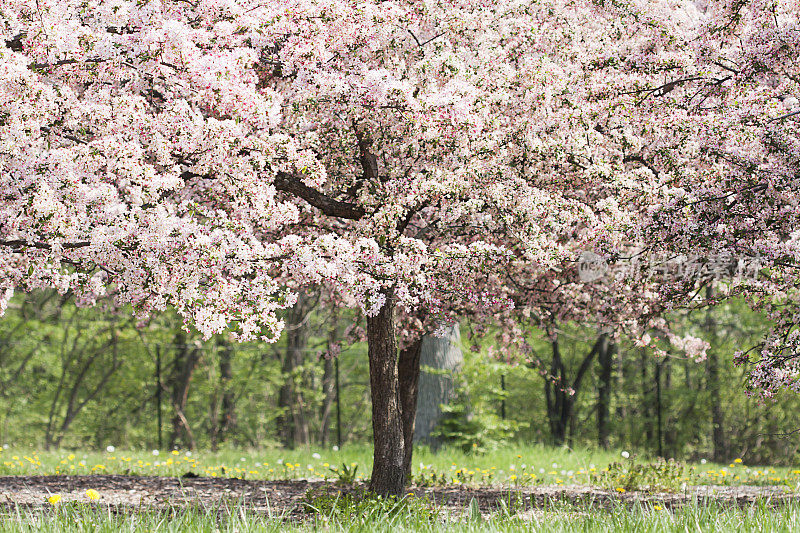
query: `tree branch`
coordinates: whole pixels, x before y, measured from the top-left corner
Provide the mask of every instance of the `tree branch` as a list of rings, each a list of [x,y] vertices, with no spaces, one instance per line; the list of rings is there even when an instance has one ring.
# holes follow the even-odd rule
[[[36,248],[45,250],[49,250],[53,247],[51,245],[41,241],[27,242],[26,240],[18,239],[13,240],[0,240],[0,246],[8,246],[14,248]],[[92,244],[88,241],[81,241],[73,243],[64,243],[60,246],[64,249],[73,249],[86,247]]]
[[[332,198],[303,183],[301,179],[297,177],[284,172],[279,172],[275,178],[274,183],[276,189],[291,194],[304,200],[309,204],[319,209],[326,215],[345,219],[358,220],[366,215],[366,211],[361,207],[355,204],[340,201]]]

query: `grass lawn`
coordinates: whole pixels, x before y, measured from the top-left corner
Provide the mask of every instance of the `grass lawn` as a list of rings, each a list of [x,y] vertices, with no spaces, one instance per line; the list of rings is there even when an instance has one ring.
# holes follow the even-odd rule
[[[188,472],[207,477],[242,477],[248,479],[317,479],[338,480],[344,469],[355,470],[355,481],[368,479],[371,468],[371,447],[363,445],[347,445],[340,450],[315,448],[298,450],[269,449],[256,451],[238,450],[223,450],[215,453],[160,450],[136,451],[119,450],[99,452],[75,450],[38,451],[33,449],[11,448],[0,451],[0,475],[54,475],[121,474],[171,476],[180,476]],[[524,486],[536,484],[560,485],[588,484],[610,464],[616,462],[624,467],[630,463],[647,463],[650,459],[631,455],[626,460],[624,451],[574,450],[537,446],[516,445],[480,455],[466,454],[459,450],[447,449],[434,453],[422,446],[415,450],[412,474],[417,482],[433,484]],[[783,485],[795,490],[800,488],[800,467],[775,467],[748,465],[735,458],[731,463],[719,464],[697,462],[687,464],[682,481],[692,485]]]
[[[164,509],[136,508],[123,512],[97,502],[64,501],[35,508],[7,504],[0,512],[0,531],[240,531],[511,531],[800,531],[800,503],[790,502],[774,508],[767,499],[741,508],[698,499],[683,507],[671,509],[656,502],[640,502],[602,506],[555,501],[532,509],[505,507],[494,513],[483,512],[471,503],[461,509],[444,511],[420,498],[407,497],[399,502],[372,501],[362,505],[337,498],[305,516],[274,512],[257,512],[237,500],[191,506],[177,506]],[[100,452],[75,450],[39,451],[10,448],[0,451],[0,476],[123,474],[154,476],[181,476],[189,472],[205,477],[276,480],[301,479],[337,481],[351,476],[356,481],[370,477],[371,447],[350,445],[341,450],[316,448],[291,451],[273,449],[253,451],[229,450],[214,452],[112,450]],[[415,451],[414,476],[416,484],[462,489],[480,486],[511,489],[547,485],[605,484],[606,490],[626,492],[610,474],[635,470],[638,465],[652,465],[652,459],[632,456],[621,450],[612,451],[555,449],[539,446],[516,446],[478,456],[451,449],[433,453],[423,448]],[[779,485],[800,493],[800,469],[759,467],[735,460],[727,464],[691,463],[680,469],[673,488],[685,485]]]
[[[644,506],[631,508],[619,507],[609,510],[561,506],[521,514],[497,513],[487,518],[472,514],[468,508],[460,515],[431,520],[428,516],[409,511],[352,513],[321,515],[300,521],[287,516],[269,516],[250,512],[245,508],[232,504],[222,508],[168,510],[159,512],[143,511],[122,514],[76,505],[40,511],[13,509],[0,516],[0,532],[60,532],[65,531],[88,532],[206,532],[337,531],[383,531],[448,532],[452,531],[499,532],[535,531],[550,532],[593,532],[597,531],[642,533],[674,531],[687,532],[800,532],[800,506],[793,504],[774,510],[761,503],[744,509],[697,504],[673,511]]]

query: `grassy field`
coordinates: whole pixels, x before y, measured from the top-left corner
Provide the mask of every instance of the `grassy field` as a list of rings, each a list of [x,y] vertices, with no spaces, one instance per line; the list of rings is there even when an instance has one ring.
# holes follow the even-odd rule
[[[791,503],[774,509],[767,500],[742,509],[699,500],[681,509],[667,509],[656,503],[619,504],[605,509],[594,506],[554,502],[543,508],[524,511],[508,508],[487,516],[469,504],[460,511],[444,513],[419,498],[407,498],[399,502],[372,502],[366,505],[342,505],[338,502],[301,520],[294,516],[256,512],[239,502],[160,510],[144,509],[120,514],[97,502],[59,502],[37,509],[9,506],[0,512],[0,531],[124,531],[238,531],[444,531],[636,531],[800,531],[800,504]],[[198,452],[178,451],[127,451],[110,449],[101,453],[76,450],[39,451],[10,448],[0,451],[0,475],[117,474],[180,476],[190,472],[207,477],[242,477],[248,479],[324,479],[335,481],[351,476],[357,481],[370,477],[371,449],[365,446],[348,446],[341,450],[331,449]],[[415,452],[414,474],[416,482],[430,485],[516,487],[552,485],[597,484],[608,469],[633,470],[636,465],[653,465],[651,458],[637,457],[622,450],[611,451],[555,449],[537,446],[518,446],[481,455],[465,454],[455,449],[433,453],[423,448]],[[735,460],[726,464],[699,462],[685,465],[676,481],[690,485],[781,485],[800,493],[800,469],[757,466]]]
[[[744,509],[697,504],[673,512],[654,506],[620,507],[609,510],[560,506],[524,514],[498,513],[488,517],[481,517],[467,509],[460,515],[436,520],[409,510],[364,512],[358,514],[336,513],[321,515],[302,521],[285,516],[267,516],[250,512],[245,508],[232,504],[225,507],[154,512],[142,511],[126,514],[116,514],[87,506],[76,505],[54,508],[44,512],[15,509],[0,517],[0,532],[152,532],[206,532],[337,531],[388,531],[445,532],[455,531],[494,532],[540,531],[545,532],[634,532],[639,533],[672,531],[733,532],[751,531],[768,532],[794,532],[800,530],[800,507],[792,505],[775,510],[759,504]]]
[[[208,477],[240,477],[248,479],[317,479],[338,480],[344,470],[355,471],[355,480],[369,479],[371,465],[371,447],[352,445],[339,450],[305,449],[292,451],[277,449],[253,451],[225,450],[216,453],[160,450],[94,452],[75,450],[40,451],[10,448],[0,451],[0,475],[53,475],[119,474],[179,476],[189,472]],[[480,455],[465,454],[459,450],[448,449],[434,453],[423,447],[415,450],[413,472],[416,481],[427,484],[486,485],[519,486],[542,484],[566,485],[591,483],[609,465],[616,462],[624,466],[635,463],[647,463],[651,459],[636,456],[625,451],[575,450],[537,446],[515,446]],[[783,485],[793,489],[800,489],[800,467],[776,467],[748,465],[735,458],[731,463],[718,464],[698,462],[687,464],[681,480],[691,485]]]

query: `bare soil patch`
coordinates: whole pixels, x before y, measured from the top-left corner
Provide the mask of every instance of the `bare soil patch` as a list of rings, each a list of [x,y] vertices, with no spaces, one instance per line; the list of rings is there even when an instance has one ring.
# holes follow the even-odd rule
[[[16,476],[0,477],[0,503],[8,507],[48,507],[47,497],[54,494],[62,495],[61,504],[72,501],[89,502],[85,490],[94,489],[102,496],[92,504],[123,511],[138,509],[171,509],[191,506],[212,507],[225,503],[244,503],[249,508],[263,513],[301,515],[305,513],[301,502],[308,489],[349,492],[357,489],[320,481],[271,481],[222,478],[187,478],[108,475],[85,476]],[[483,514],[498,510],[504,502],[522,510],[541,508],[558,502],[603,507],[641,502],[672,508],[683,506],[695,500],[710,501],[725,505],[746,506],[756,501],[764,501],[767,505],[778,506],[791,502],[800,502],[800,494],[778,486],[712,486],[690,487],[681,493],[617,492],[590,486],[575,485],[571,486],[538,486],[519,488],[446,486],[442,487],[411,487],[408,492],[427,497],[441,507],[461,511],[474,500]]]

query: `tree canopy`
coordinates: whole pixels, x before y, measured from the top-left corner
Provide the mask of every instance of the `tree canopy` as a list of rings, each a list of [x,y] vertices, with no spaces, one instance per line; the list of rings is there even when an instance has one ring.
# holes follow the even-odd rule
[[[682,1],[450,1],[236,0],[158,1],[14,0],[0,7],[4,47],[0,49],[0,244],[3,303],[14,291],[48,287],[74,291],[86,305],[110,290],[118,304],[131,303],[141,319],[172,305],[206,337],[231,328],[239,339],[276,340],[284,326],[276,311],[292,306],[302,286],[324,286],[346,306],[361,308],[367,314],[376,440],[375,490],[398,493],[403,475],[387,474],[402,455],[397,383],[395,307],[445,318],[465,309],[491,317],[523,301],[536,314],[543,301],[520,295],[508,273],[558,286],[561,273],[587,248],[614,262],[637,250],[760,256],[771,269],[763,278],[732,284],[726,294],[751,293],[774,312],[778,326],[754,375],[761,389],[797,384],[794,280],[797,164],[798,2],[766,0],[705,3]],[[698,278],[664,281],[641,302],[619,298],[640,281],[615,277],[604,308],[633,323],[653,318],[655,310],[691,303]],[[558,314],[603,312],[603,302],[565,292]]]

